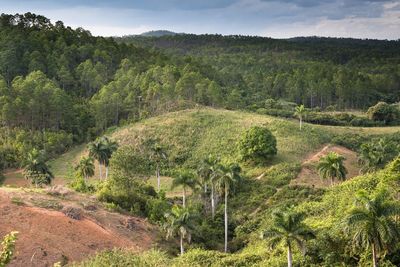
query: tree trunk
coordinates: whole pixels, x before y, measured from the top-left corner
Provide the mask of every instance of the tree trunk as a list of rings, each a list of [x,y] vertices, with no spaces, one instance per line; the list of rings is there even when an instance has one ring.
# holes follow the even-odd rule
[[[180,245],[181,255],[185,254],[184,253],[183,241],[183,237],[181,233],[180,235]]]
[[[224,249],[225,253],[227,252],[228,248],[228,214],[227,210],[228,200],[228,189],[226,184],[225,186],[225,205],[224,209],[225,219],[225,242]]]
[[[105,167],[106,169],[105,177],[107,181],[109,171],[109,167],[108,166]]]
[[[160,177],[159,164],[157,164],[156,174],[157,178],[157,189],[159,193],[160,190]]]
[[[100,162],[99,164],[99,170],[100,180],[102,180],[102,166]]]
[[[183,206],[185,209],[186,205],[186,189],[184,185],[183,187]]]
[[[333,186],[334,182],[334,178],[332,176],[331,178],[331,186]]]
[[[302,130],[302,117],[298,118],[300,119],[300,130]]]
[[[378,267],[377,257],[376,252],[376,247],[374,242],[372,245],[372,249],[373,263],[373,267]]]
[[[214,191],[214,186],[215,185],[211,184],[211,203],[212,215],[212,219],[214,219],[215,215],[215,206]]]
[[[292,267],[292,255],[291,246],[289,242],[288,244],[288,248],[287,257],[288,263],[288,267]]]

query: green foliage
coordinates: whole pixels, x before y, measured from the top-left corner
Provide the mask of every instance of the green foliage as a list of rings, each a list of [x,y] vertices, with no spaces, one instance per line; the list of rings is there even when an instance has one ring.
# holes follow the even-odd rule
[[[90,177],[94,176],[94,172],[95,168],[93,161],[93,158],[89,157],[82,157],[79,162],[75,167],[75,169],[78,173],[79,176],[84,177],[86,180]]]
[[[113,203],[123,209],[129,211],[133,214],[141,216],[148,216],[149,212],[149,208],[151,208],[148,203],[152,199],[156,197],[157,195],[153,187],[149,186],[129,177],[113,174],[100,186],[97,192],[98,199],[105,202],[109,203]]]
[[[356,202],[356,206],[350,210],[348,215],[346,218],[346,224],[348,228],[353,235],[353,244],[355,248],[360,248],[367,249],[372,247],[373,261],[375,267],[377,264],[377,253],[396,247],[398,240],[400,240],[400,231],[394,219],[395,217],[400,215],[400,205],[395,201],[388,199],[387,192],[383,191],[377,192],[376,196],[369,197],[365,191],[362,191],[357,194]]]
[[[335,152],[329,152],[327,155],[320,158],[317,168],[321,178],[326,179],[331,179],[331,183],[333,186],[333,181],[336,179],[343,181],[346,179],[347,170],[345,166],[344,167],[344,162],[345,158]]]
[[[5,267],[11,260],[14,253],[15,245],[16,239],[17,241],[17,234],[19,233],[14,231],[4,237],[1,243],[0,258],[0,267]]]
[[[49,185],[54,177],[48,166],[45,161],[45,156],[43,151],[39,151],[34,148],[27,156],[25,163],[24,170],[24,174],[25,178],[30,180],[33,185],[41,187],[43,185]]]
[[[375,139],[367,143],[363,143],[360,148],[359,156],[359,160],[361,165],[361,171],[365,173],[372,172],[384,167],[387,163],[395,158],[400,152],[400,142],[393,141],[389,138],[384,138],[382,139]]]
[[[239,149],[242,159],[247,160],[249,159],[259,161],[264,161],[268,159],[277,154],[277,142],[275,137],[268,128],[264,127],[254,126],[248,130],[244,133],[239,143]]]
[[[374,106],[370,107],[367,112],[369,118],[375,121],[380,121],[388,125],[398,122],[400,119],[400,110],[394,105],[387,104],[386,102],[379,102]]]
[[[140,254],[134,253],[130,251],[126,251],[118,249],[113,249],[115,250],[109,251],[101,252],[90,258],[86,260],[81,263],[74,264],[71,266],[80,267],[107,267],[111,266],[120,267],[135,266],[158,267],[165,267],[170,266],[171,261],[165,253],[160,251],[154,250],[147,251]]]

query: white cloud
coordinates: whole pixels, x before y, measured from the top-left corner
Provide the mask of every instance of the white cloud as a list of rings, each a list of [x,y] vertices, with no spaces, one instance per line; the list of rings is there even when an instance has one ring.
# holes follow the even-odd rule
[[[379,17],[362,17],[348,16],[342,19],[335,20],[326,18],[321,18],[315,21],[291,23],[276,25],[278,24],[268,25],[261,34],[264,36],[268,36],[278,38],[288,38],[298,36],[310,36],[345,37],[359,38],[382,39],[400,39],[400,3],[388,3],[383,6],[383,14]]]

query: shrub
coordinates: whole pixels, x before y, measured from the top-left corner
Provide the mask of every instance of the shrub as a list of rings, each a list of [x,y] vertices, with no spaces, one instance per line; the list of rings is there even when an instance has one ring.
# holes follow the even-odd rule
[[[277,154],[277,142],[275,136],[265,127],[253,126],[243,134],[241,141],[239,143],[239,148],[242,159],[245,160],[249,159],[256,160],[263,160],[268,159],[273,156]]]
[[[2,250],[1,248],[0,253],[0,266],[6,266],[11,260],[14,252],[15,246],[15,244],[17,237],[18,232],[16,232],[14,231],[4,237],[1,243]]]
[[[369,118],[375,121],[380,121],[385,123],[386,124],[390,124],[400,119],[400,111],[395,107],[397,106],[388,104],[385,102],[379,102],[374,106],[370,107],[367,112]]]

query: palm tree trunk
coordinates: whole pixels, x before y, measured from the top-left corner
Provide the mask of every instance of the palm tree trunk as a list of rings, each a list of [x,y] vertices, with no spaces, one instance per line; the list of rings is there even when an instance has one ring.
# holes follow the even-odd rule
[[[372,249],[373,263],[373,267],[378,267],[377,257],[376,252],[376,248],[375,243],[372,243]]]
[[[289,242],[288,244],[288,248],[287,257],[288,263],[288,267],[292,267],[292,255],[291,246]]]
[[[215,206],[214,191],[214,186],[215,185],[211,184],[211,203],[212,215],[212,219],[214,219],[215,215]]]
[[[159,166],[157,162],[156,177],[157,175],[157,189],[159,193],[160,190],[160,175]]]
[[[181,255],[185,254],[184,253],[183,241],[183,237],[181,233],[180,238],[180,245]]]
[[[109,171],[109,167],[108,166],[105,167],[106,169],[105,177],[107,181]]]
[[[228,241],[228,214],[227,210],[228,200],[228,188],[226,184],[225,186],[225,205],[224,209],[225,219],[225,243],[224,250],[226,254],[228,247],[228,245],[227,247]]]
[[[300,130],[302,130],[302,117],[299,118],[300,122]]]
[[[334,182],[333,178],[334,179],[335,178],[331,177],[331,186],[333,186]]]
[[[99,163],[99,169],[100,181],[102,178],[102,165],[103,164]]]
[[[183,206],[185,209],[186,205],[186,188],[187,187],[183,186]]]

